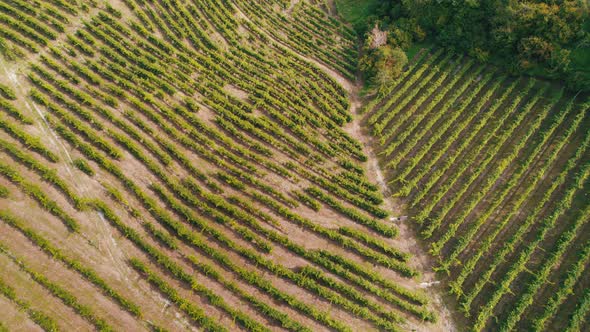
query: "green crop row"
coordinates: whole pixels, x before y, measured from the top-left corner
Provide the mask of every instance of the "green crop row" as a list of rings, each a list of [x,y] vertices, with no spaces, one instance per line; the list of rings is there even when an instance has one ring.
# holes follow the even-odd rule
[[[396,91],[388,97],[388,100],[375,111],[371,115],[367,120],[369,125],[373,126],[372,131],[373,135],[379,135],[385,128],[384,122],[390,122],[385,120],[394,116],[400,111],[401,104],[398,104],[400,97],[404,96],[407,90],[415,84],[419,80],[425,83],[432,77],[431,73],[427,71],[436,62],[440,64],[448,61],[449,56],[440,58],[443,53],[443,49],[439,49],[438,51],[431,55],[413,71],[407,71],[407,76],[403,82],[402,86],[396,86]],[[426,71],[426,76],[422,77]]]
[[[506,110],[500,110],[500,114],[493,118],[492,117],[499,110],[503,103],[517,86],[516,81],[507,88],[499,98],[497,98],[479,121],[475,123],[473,130],[469,131],[468,136],[461,140],[459,146],[456,150],[450,157],[445,159],[443,165],[430,175],[427,181],[421,186],[421,190],[417,191],[410,201],[410,206],[414,207],[429,193],[432,188],[451,167],[456,164],[456,160],[460,155],[472,142],[478,133],[481,133],[480,139],[482,144],[478,144],[474,149],[476,153],[487,143],[490,138],[501,126],[518,105],[527,92],[533,87],[534,82],[531,80],[525,89],[515,99]],[[415,176],[414,184],[431,171],[432,164],[429,169],[428,164],[420,169],[419,173]],[[490,118],[492,118],[492,128],[485,127],[486,131],[481,134],[482,128],[487,125]],[[441,158],[440,154],[437,160]]]
[[[413,133],[415,129],[419,127],[420,131],[427,131],[444,113],[444,107],[452,105],[467,88],[471,83],[469,78],[477,77],[485,66],[481,65],[471,72],[474,60],[470,59],[464,64],[461,63],[463,59],[459,58],[456,70],[449,69],[443,71],[436,80],[422,90],[417,98],[413,99],[411,105],[404,110],[404,114],[395,123],[388,126],[386,131],[378,138],[383,146],[392,136],[395,132],[395,139],[387,144],[385,148],[381,153],[383,156],[388,157],[394,152],[396,148],[405,143],[406,139],[410,138],[421,137]],[[445,99],[441,109],[431,113],[439,104],[443,98]],[[408,152],[403,152],[399,154],[396,153],[395,157],[400,159]],[[449,74],[453,73],[449,82],[445,81]],[[453,88],[452,95],[448,96],[446,94]],[[400,160],[390,163],[395,166]],[[458,86],[456,85],[463,80],[462,84]],[[405,145],[411,147],[411,143]],[[404,130],[398,131],[401,127]],[[461,102],[468,103],[466,100]]]
[[[515,140],[513,139],[510,153],[502,158],[498,163],[494,169],[486,173],[486,179],[478,183],[478,189],[476,193],[470,195],[468,199],[463,200],[460,211],[453,215],[454,222],[447,226],[444,234],[435,242],[431,246],[433,255],[439,253],[445,243],[455,236],[456,231],[475,207],[496,182],[506,169],[508,169],[515,159],[519,158],[519,167],[517,172],[513,172],[510,178],[500,189],[496,188],[500,201],[518,182],[520,177],[519,175],[527,169],[536,156],[535,150],[533,153],[524,155],[520,151],[533,144],[529,139],[533,140],[533,134],[537,133],[543,138],[548,138],[552,132],[565,116],[566,112],[559,112],[558,121],[552,121],[550,128],[543,128],[540,133],[536,132],[541,128],[541,124],[544,119],[544,116],[539,116],[532,120],[524,135]],[[561,97],[560,93],[555,99],[547,103],[540,114],[548,114]],[[541,143],[537,145],[540,149],[545,143],[544,139],[541,139]],[[495,205],[493,201],[491,206]]]
[[[554,317],[560,305],[565,302],[568,297],[574,293],[574,286],[583,275],[588,263],[590,260],[590,243],[587,242],[582,248],[582,249],[577,255],[577,259],[567,271],[565,274],[565,278],[560,282],[559,287],[556,292],[552,295],[550,299],[544,306],[542,313],[535,318],[532,323],[533,328],[538,331],[544,330],[546,328],[548,321]]]
[[[559,216],[571,206],[575,193],[582,185],[584,181],[590,174],[590,163],[585,163],[580,171],[578,171],[571,183],[560,199],[555,202],[557,206],[546,216],[540,220],[528,220],[521,224],[518,231],[512,235],[510,239],[506,241],[501,250],[497,253],[493,263],[489,265],[485,273],[481,275],[476,284],[465,297],[462,303],[462,308],[468,308],[472,300],[479,292],[485,283],[489,281],[490,275],[490,271],[494,271],[498,264],[498,258],[502,259],[506,254],[514,245],[515,241],[523,235],[523,231],[530,227],[534,221],[539,221],[537,235],[534,240],[528,243],[523,251],[518,255],[518,259],[514,261],[510,269],[505,273],[501,283],[497,284],[493,294],[487,301],[485,306],[480,310],[476,319],[476,323],[474,327],[481,329],[487,321],[488,313],[493,309],[512,281],[516,277],[523,265],[527,262],[532,250],[536,247],[537,243],[543,239],[545,235],[555,224]]]
[[[560,262],[567,249],[573,245],[574,240],[580,231],[583,225],[587,223],[590,216],[590,204],[575,218],[565,231],[561,233],[554,246],[548,252],[548,257],[544,260],[542,264],[538,269],[531,281],[527,283],[523,293],[519,294],[517,302],[505,320],[500,324],[500,331],[508,331],[513,330],[515,326],[521,319],[523,313],[533,302],[535,296],[539,290],[549,282],[549,277],[551,273]]]
[[[16,100],[16,96],[14,90],[8,86],[4,85],[5,84],[0,84],[0,95],[5,98],[8,99],[12,100]]]
[[[312,196],[320,200],[351,219],[374,230],[380,234],[387,237],[395,237],[398,233],[397,229],[392,226],[388,226],[375,220],[358,213],[356,209],[349,208],[344,206],[334,199],[315,187],[310,187],[304,190]]]
[[[29,125],[34,123],[32,119],[29,117],[23,114],[20,110],[16,109],[13,105],[8,102],[4,100],[0,100],[0,109],[7,113],[10,116],[14,118],[23,124],[25,124]]]
[[[209,255],[216,260],[240,275],[249,283],[262,289],[270,292],[271,296],[277,299],[284,300],[289,299],[286,302],[293,306],[301,308],[301,303],[271,286],[270,283],[261,283],[262,277],[255,278],[256,274],[236,265],[230,260],[222,254],[209,247],[203,242],[200,241],[196,234],[186,230],[184,227],[167,218],[160,214],[160,220],[168,222],[167,226],[172,228],[176,232],[183,229],[181,239],[194,246],[199,246]],[[120,221],[103,202],[95,202],[96,207],[102,211],[107,219],[125,235],[129,239],[144,251],[158,261],[162,260],[167,261],[169,260],[166,256],[147,244],[135,231]],[[236,284],[226,283],[230,289],[244,297],[247,297],[250,302],[257,303],[256,308],[261,309],[268,314],[271,318],[276,319],[287,325],[292,327],[291,330],[301,330],[300,325],[292,321],[276,310],[268,310],[269,308],[237,288]],[[218,274],[211,266],[200,264],[194,256],[188,256],[189,261],[206,275],[218,280],[222,279]],[[308,311],[314,312],[312,308]]]
[[[405,262],[409,259],[409,254],[400,251],[396,249],[389,246],[381,241],[370,236],[365,233],[352,228],[346,227],[339,227],[338,230],[340,233],[349,237],[356,239],[370,247],[371,247],[387,255],[394,257],[399,260]]]
[[[576,131],[581,123],[584,116],[584,112],[579,112],[570,126],[557,138],[550,151],[546,152],[545,161],[542,167],[535,171],[527,181],[518,197],[512,201],[512,210],[510,210],[508,215],[510,215],[519,209],[524,200],[529,196],[538,185],[542,179],[558,158],[559,153],[570,139],[571,135]],[[503,187],[501,193],[496,196],[489,206],[471,225],[465,234],[460,237],[457,244],[448,255],[443,264],[443,269],[447,269],[449,265],[470,242],[472,238],[484,221],[489,218],[506,196],[506,190],[512,189],[519,177],[514,175]],[[572,99],[567,107],[563,108],[560,112],[552,117],[549,128],[541,132],[540,142],[536,144],[534,150],[528,155],[528,159],[519,163],[517,171],[513,174],[519,175],[528,170],[530,159],[534,158],[545,146],[545,144],[557,127],[562,123],[565,116],[570,113],[574,103]],[[497,224],[504,226],[504,222]],[[504,217],[502,221],[508,220]],[[484,243],[489,240],[485,239]],[[491,234],[495,234],[496,230]]]
[[[501,125],[516,108],[517,112],[513,121],[509,122],[507,127],[503,128],[499,133],[488,131],[479,144],[477,148],[470,150],[468,156],[464,158],[453,170],[451,177],[433,193],[430,193],[428,203],[420,207],[420,212],[416,214],[415,220],[422,224],[429,214],[431,214],[435,206],[444,195],[450,190],[467,167],[473,167],[472,163],[475,161],[479,153],[488,142],[493,145],[486,150],[486,158],[481,162],[479,168],[470,174],[478,175],[485,167],[490,162],[494,159],[495,154],[490,152],[496,151],[509,139],[510,135],[521,122],[528,114],[526,109],[530,110],[536,102],[546,90],[541,88],[525,106],[517,108],[520,103],[521,99],[527,96],[525,90],[514,100],[510,107],[506,110],[503,117],[495,120]],[[458,192],[452,196],[453,201],[461,197]],[[442,207],[447,211],[452,204],[448,204]],[[467,186],[464,181],[462,187],[463,191],[467,190]],[[531,82],[529,86],[534,85]]]
[[[342,270],[334,269],[332,264],[330,264],[325,260],[309,252],[297,245],[293,243],[287,238],[272,231],[267,230],[259,226],[254,219],[250,216],[229,205],[219,198],[216,199],[199,188],[197,184],[191,181],[186,181],[183,183],[195,193],[199,195],[204,199],[210,201],[211,205],[221,209],[232,216],[248,222],[253,227],[266,238],[267,238],[284,246],[295,254],[298,254],[315,263],[325,267],[336,274],[348,279],[349,274],[343,274]],[[349,245],[353,248],[360,248],[349,244]],[[339,237],[335,236],[331,239],[338,239]],[[324,232],[329,232],[328,230],[324,230]]]
[[[586,135],[584,142],[578,146],[574,154],[570,157],[561,171],[554,179],[551,183],[551,186],[544,191],[542,196],[537,200],[533,208],[529,213],[527,217],[521,224],[505,245],[503,250],[499,251],[495,256],[490,269],[485,273],[481,275],[484,279],[503,258],[521,238],[526,233],[528,228],[539,218],[539,213],[543,210],[555,193],[556,189],[564,185],[567,178],[567,174],[571,172],[585,152],[590,142],[590,135]],[[451,284],[451,292],[461,297],[467,307],[473,299],[474,295],[466,296],[462,290],[465,281],[483,254],[489,251],[496,237],[503,228],[517,213],[524,201],[524,196],[515,203],[515,208],[498,222],[496,227],[492,233],[484,239],[482,243],[475,253],[473,253],[467,262],[463,264],[460,272],[455,280]],[[474,288],[482,287],[484,282],[479,282]]]
[[[402,133],[396,136],[394,141],[387,147],[388,152],[394,151],[396,147],[404,143],[404,148],[396,152],[394,156],[388,163],[386,167],[397,168],[400,163],[417,144],[423,138],[424,134],[430,132],[433,125],[437,124],[436,130],[441,136],[445,131],[462,113],[457,110],[462,110],[468,107],[475,97],[492,78],[492,73],[489,72],[479,78],[476,87],[460,100],[459,99],[463,94],[474,82],[483,70],[485,66],[481,65],[474,72],[469,75],[459,87],[452,85],[453,89],[451,96],[445,96],[450,91],[450,87],[444,91],[439,91],[429,102],[427,109],[431,112],[436,105],[442,104],[437,107],[435,114],[423,113],[413,118],[410,125],[404,128]],[[454,115],[449,119],[445,119],[444,126],[436,123],[441,118],[450,114]],[[436,141],[439,135],[434,135],[430,138],[429,143]],[[420,146],[421,149],[430,151],[430,147],[427,143],[426,147]],[[459,80],[457,77],[453,82],[455,85]],[[474,105],[474,109],[479,110],[478,105]],[[492,91],[494,89],[488,89],[487,92]],[[412,131],[417,128],[418,132]],[[458,105],[454,105],[458,101]],[[423,123],[424,119],[427,123]]]
[[[590,311],[590,289],[585,289],[581,297],[580,301],[577,305],[574,311],[571,314],[567,326],[564,331],[569,332],[580,331],[586,321],[586,317]]]
[[[42,144],[40,138],[31,136],[29,134],[19,128],[2,116],[0,114],[0,127],[7,133],[11,136],[19,141],[28,148],[38,153],[44,157],[44,158],[53,163],[57,162],[59,160],[58,156],[49,150]]]
[[[7,284],[0,276],[0,293],[13,302],[17,305],[19,309],[25,312],[29,318],[45,331],[50,332],[58,331],[60,330],[55,320],[44,313],[38,310],[31,308],[30,303],[18,297],[14,289]]]
[[[475,135],[479,129],[485,125],[487,120],[493,113],[492,107],[486,111],[476,123],[472,123],[483,107],[490,99],[498,89],[506,78],[501,76],[495,80],[491,87],[488,87],[477,103],[471,107],[466,103],[461,103],[461,107],[457,107],[450,118],[431,136],[426,144],[420,145],[418,151],[405,161],[402,168],[396,173],[396,178],[390,184],[402,183],[402,187],[395,193],[401,196],[407,196],[425,174],[431,171],[433,165],[440,159],[442,155],[448,151],[449,147],[461,137],[461,147],[466,146]],[[496,105],[500,105],[503,99],[513,90],[515,83],[504,90],[504,92],[497,100]],[[476,88],[470,91],[466,98],[470,100],[474,99],[483,86],[478,84]],[[469,114],[457,123],[455,122],[460,115],[465,113]],[[433,149],[437,142],[442,143],[442,147]],[[466,138],[464,131],[468,128],[470,128]],[[428,160],[423,160],[426,155]],[[413,178],[407,179],[408,175]]]
[[[22,271],[26,273],[36,282],[43,287],[53,295],[62,301],[66,306],[70,307],[78,314],[94,326],[99,332],[110,332],[115,330],[103,319],[98,317],[93,313],[92,309],[78,302],[78,299],[72,294],[61,286],[51,281],[46,277],[44,275],[33,270],[22,261],[17,258],[0,243],[0,251],[12,259],[14,263],[18,265]],[[6,211],[0,211],[0,218],[5,221],[8,220],[18,220]]]
[[[20,175],[17,170],[7,164],[1,163],[0,166],[0,174],[19,187],[27,195],[36,201],[37,201],[40,206],[61,220],[68,229],[72,232],[79,232],[79,223],[70,216],[38,186],[28,181]]]
[[[11,30],[6,28],[5,27],[0,25],[0,35],[7,39],[24,48],[34,53],[38,53],[39,49],[36,44],[27,39],[22,38],[21,36],[15,33]]]

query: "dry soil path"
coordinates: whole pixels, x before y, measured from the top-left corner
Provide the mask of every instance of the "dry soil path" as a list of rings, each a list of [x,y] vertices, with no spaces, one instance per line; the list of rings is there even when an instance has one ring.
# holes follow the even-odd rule
[[[438,281],[432,268],[433,264],[424,246],[416,241],[417,236],[410,226],[407,218],[398,218],[405,214],[405,207],[403,203],[392,198],[382,172],[377,157],[373,151],[374,142],[368,131],[362,125],[362,115],[358,114],[362,104],[359,94],[363,84],[358,75],[355,83],[349,80],[325,64],[311,57],[304,55],[284,44],[266,31],[262,29],[261,30],[268,38],[290,50],[302,59],[314,64],[339,83],[348,92],[351,106],[350,111],[353,116],[353,120],[343,128],[350,136],[362,143],[364,153],[368,159],[364,166],[368,179],[378,184],[384,197],[383,207],[391,213],[390,221],[395,223],[399,230],[399,235],[392,243],[399,249],[412,254],[410,265],[421,272],[421,276],[418,281],[399,278],[396,282],[411,289],[418,287],[422,288],[430,297],[433,304],[433,308],[437,313],[438,319],[435,324],[408,326],[411,331],[437,331],[452,332],[457,330],[450,313],[443,300],[443,296],[446,292],[443,285]],[[248,16],[236,7],[238,17],[249,21]]]

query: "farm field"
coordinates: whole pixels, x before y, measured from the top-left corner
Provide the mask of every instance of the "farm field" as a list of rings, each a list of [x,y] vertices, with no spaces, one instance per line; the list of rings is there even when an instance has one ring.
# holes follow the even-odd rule
[[[387,92],[368,101],[364,108],[364,121],[374,137],[374,144],[392,196],[404,202],[419,236],[435,260],[434,268],[446,284],[470,331],[587,331],[590,327],[588,322],[589,258],[590,185],[589,180],[590,101],[586,95],[568,93],[556,86],[530,78],[507,77],[496,69],[479,64],[472,59],[433,49],[419,53],[408,69]]]
[[[572,93],[554,82],[511,76],[499,69],[424,43],[416,46],[402,75],[378,94],[365,95],[358,69],[360,36],[355,31],[380,2],[368,0],[362,8],[355,1],[295,0],[0,0],[0,332],[16,331],[590,331],[590,180],[590,100],[587,93]]]
[[[398,209],[382,196],[380,187],[368,175],[367,151],[358,136],[351,97],[357,57],[355,33],[331,14],[333,10],[321,2],[214,0],[130,0],[116,1],[54,0],[42,1],[0,0],[0,263],[0,330],[65,331],[294,330],[298,331],[447,330],[451,323],[438,294],[427,260],[403,228],[396,225]]]

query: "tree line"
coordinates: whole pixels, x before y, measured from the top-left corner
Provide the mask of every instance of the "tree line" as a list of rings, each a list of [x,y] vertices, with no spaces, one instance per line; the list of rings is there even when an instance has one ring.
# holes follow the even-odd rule
[[[384,0],[368,20],[364,56],[361,62],[361,69],[377,83],[386,83],[383,72],[395,76],[408,60],[399,51],[409,49],[414,43],[428,40],[451,51],[464,52],[480,61],[496,64],[514,74],[528,74],[562,81],[573,91],[590,90],[590,37],[589,4],[583,0],[539,0],[531,1],[509,0],[426,0],[419,1],[399,0]],[[375,48],[376,29],[387,32],[387,44]]]

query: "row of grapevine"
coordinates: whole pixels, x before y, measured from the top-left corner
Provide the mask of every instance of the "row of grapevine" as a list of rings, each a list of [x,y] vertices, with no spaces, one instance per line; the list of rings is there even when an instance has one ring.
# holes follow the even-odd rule
[[[565,318],[560,310],[566,299],[582,299],[569,293],[589,263],[582,255],[567,267],[562,266],[564,257],[570,257],[584,248],[582,233],[587,221],[586,208],[582,199],[587,191],[587,167],[588,149],[587,103],[583,96],[573,95],[551,85],[528,78],[512,78],[500,75],[494,68],[481,66],[472,67],[473,59],[458,59],[462,67],[449,66],[451,56],[439,50],[419,57],[396,82],[368,101],[364,110],[366,121],[375,136],[380,163],[386,168],[386,178],[394,197],[409,205],[409,217],[416,225],[438,262],[435,267],[459,301],[459,308],[468,318],[472,330],[522,330],[533,324],[537,331],[547,327],[565,326]],[[548,306],[536,305],[547,300]],[[552,280],[563,280],[556,286]]]
[[[14,160],[7,164],[28,169],[24,174],[58,190],[57,206],[75,216],[80,233],[70,235],[73,241],[82,241],[93,226],[87,219],[98,218],[101,226],[124,236],[115,238],[123,248],[133,248],[127,276],[139,277],[161,293],[189,323],[204,329],[232,328],[257,331],[278,327],[296,331],[323,328],[347,331],[359,326],[395,331],[404,329],[406,324],[426,324],[438,319],[425,295],[414,286],[419,276],[408,253],[396,248],[390,238],[398,231],[384,219],[390,213],[379,206],[384,201],[376,185],[369,182],[358,162],[366,160],[362,146],[341,127],[351,120],[346,90],[322,68],[325,63],[347,74],[353,73],[354,33],[307,1],[286,10],[285,16],[270,8],[279,1],[257,3],[224,0],[198,1],[161,0],[152,2],[125,0],[125,9],[98,4],[76,29],[63,35],[48,27],[58,40],[48,41],[24,71],[26,94],[18,90],[19,100],[4,112],[23,122],[11,127],[2,152]],[[100,269],[95,272],[101,283],[87,276],[86,258],[80,258],[80,269],[66,253],[69,243],[50,237],[55,259],[82,276],[111,301],[133,314],[115,294],[128,295],[146,321],[154,314],[153,305],[140,295],[122,290],[120,281]],[[53,164],[42,165],[42,155],[17,152],[33,129],[33,122],[54,137],[46,151],[57,154]],[[344,227],[330,228],[319,211],[338,210],[335,220]],[[270,38],[269,25],[284,22],[279,28],[294,39]],[[31,103],[35,112],[23,112],[21,101]],[[322,63],[304,60],[301,54],[314,57]],[[266,17],[251,15],[255,11],[271,13]],[[403,286],[394,280],[407,277]],[[336,49],[338,60],[328,57]],[[38,226],[21,221],[31,230]],[[61,13],[74,14],[63,6]],[[42,250],[45,245],[31,238]]]

